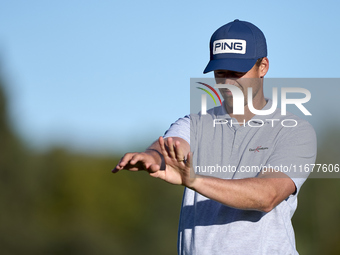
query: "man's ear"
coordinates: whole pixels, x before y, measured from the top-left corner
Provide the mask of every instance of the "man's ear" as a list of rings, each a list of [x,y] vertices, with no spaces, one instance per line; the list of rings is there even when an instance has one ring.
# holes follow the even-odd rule
[[[267,57],[264,57],[261,62],[260,66],[259,67],[259,73],[261,78],[263,78],[266,74],[268,72],[269,66],[269,61]]]

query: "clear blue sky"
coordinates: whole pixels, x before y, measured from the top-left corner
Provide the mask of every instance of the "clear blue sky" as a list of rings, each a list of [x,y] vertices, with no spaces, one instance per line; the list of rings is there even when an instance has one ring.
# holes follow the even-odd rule
[[[0,66],[7,85],[6,90],[9,96],[11,117],[14,127],[30,145],[36,148],[44,148],[54,144],[65,145],[75,149],[91,151],[124,151],[134,149],[152,141],[164,132],[173,121],[189,112],[189,85],[191,77],[213,77],[201,74],[209,58],[209,40],[212,33],[219,27],[235,19],[250,21],[262,29],[267,39],[270,67],[267,77],[296,77],[311,78],[340,77],[338,65],[340,34],[339,1],[221,1],[139,1],[135,0],[115,1],[47,1],[43,0],[17,1],[0,1]],[[325,99],[324,109],[338,108],[339,102]],[[328,93],[334,96],[338,88]]]

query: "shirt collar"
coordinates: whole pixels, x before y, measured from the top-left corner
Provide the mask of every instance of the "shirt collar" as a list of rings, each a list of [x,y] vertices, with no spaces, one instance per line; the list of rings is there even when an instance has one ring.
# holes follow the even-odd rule
[[[261,122],[263,121],[265,123],[269,123],[269,119],[275,114],[275,111],[269,115],[256,115],[250,120],[249,121],[260,124],[264,124]],[[223,103],[221,107],[219,107],[219,108],[216,115],[217,115],[217,118],[229,119],[233,119],[228,113],[225,108],[224,105],[224,100]],[[272,99],[269,98],[265,98],[266,102],[267,101],[266,105],[260,110],[267,110],[271,108],[272,106]],[[261,121],[259,121],[260,119]]]

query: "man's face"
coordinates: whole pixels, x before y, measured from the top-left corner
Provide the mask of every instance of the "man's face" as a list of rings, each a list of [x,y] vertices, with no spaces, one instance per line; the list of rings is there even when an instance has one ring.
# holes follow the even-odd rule
[[[247,105],[248,91],[248,87],[252,87],[252,94],[253,92],[252,98],[254,99],[258,93],[262,91],[262,81],[261,74],[260,70],[258,66],[254,65],[252,69],[247,72],[237,72],[226,70],[214,70],[215,79],[217,84],[228,84],[233,85],[239,88],[243,92],[245,105]],[[233,99],[231,91],[228,89],[219,89],[219,90],[225,101],[226,107],[233,107]]]

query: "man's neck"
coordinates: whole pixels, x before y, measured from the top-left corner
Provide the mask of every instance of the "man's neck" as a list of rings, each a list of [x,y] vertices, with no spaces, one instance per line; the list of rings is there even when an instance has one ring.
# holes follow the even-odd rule
[[[247,122],[255,116],[255,114],[250,111],[247,103],[244,107],[244,115],[234,115],[233,113],[233,109],[234,108],[230,107],[224,103],[224,106],[231,118],[235,118],[240,125],[243,123]],[[256,100],[253,101],[253,105],[255,109],[260,110],[265,106],[267,102],[263,95],[260,99]]]

